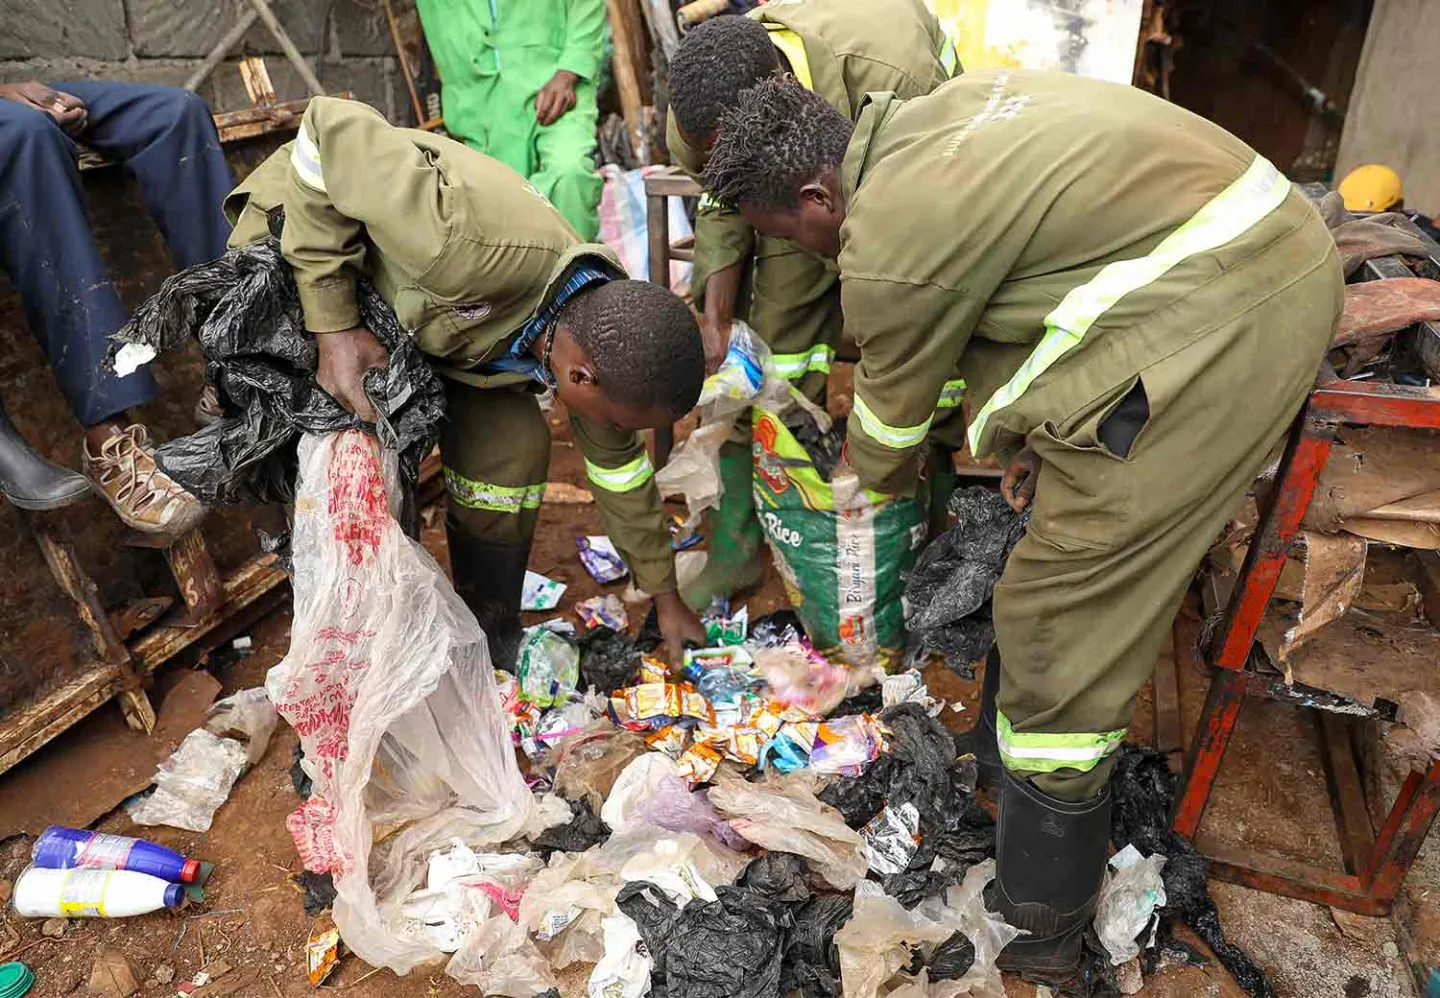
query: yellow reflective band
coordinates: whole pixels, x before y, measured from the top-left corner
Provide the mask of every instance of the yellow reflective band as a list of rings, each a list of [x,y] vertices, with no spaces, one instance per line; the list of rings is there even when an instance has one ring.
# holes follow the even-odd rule
[[[854,397],[854,412],[866,434],[886,447],[897,450],[907,449],[918,445],[923,441],[933,418],[933,414],[920,424],[913,426],[893,426],[881,421],[857,393]]]
[[[772,360],[775,373],[789,380],[794,380],[813,372],[829,373],[835,354],[834,348],[824,344],[818,344],[806,351],[790,354],[772,354]]]
[[[785,55],[798,82],[807,90],[814,90],[813,82],[803,42],[795,32],[778,24],[768,22],[763,24],[769,32],[772,43]]]
[[[1071,290],[1045,318],[1046,333],[1017,372],[987,401],[971,423],[968,435],[972,453],[980,456],[979,444],[985,425],[993,413],[1016,402],[1041,374],[1082,341],[1090,327],[1125,295],[1154,282],[1187,258],[1218,248],[1245,233],[1282,204],[1290,190],[1289,181],[1268,161],[1258,155],[1245,173],[1171,233],[1146,256],[1108,264],[1092,280]]]
[[[545,488],[545,483],[523,486],[506,486],[469,479],[446,465],[443,470],[448,495],[460,506],[473,509],[519,515],[523,510],[537,509],[541,504]]]
[[[718,209],[724,207],[723,203],[716,198],[710,192],[706,191],[700,195],[697,205],[697,211],[701,211],[709,209]]]
[[[939,55],[942,67],[948,77],[954,77],[959,61],[955,46],[947,34],[943,41]]]
[[[298,178],[307,186],[322,193],[327,192],[321,168],[320,154],[316,144],[311,137],[303,121],[291,149],[291,164]]]
[[[609,469],[593,464],[588,458],[584,461],[588,479],[594,484],[610,492],[621,493],[632,491],[648,482],[655,475],[648,453],[643,453],[635,459],[617,468]]]
[[[1126,735],[1126,729],[1094,733],[1017,733],[1002,711],[997,716],[997,741],[1002,761],[1008,769],[1033,772],[1051,772],[1064,768],[1087,772],[1118,750]]]
[[[946,380],[936,405],[936,410],[960,407],[963,402],[966,383],[964,379]]]

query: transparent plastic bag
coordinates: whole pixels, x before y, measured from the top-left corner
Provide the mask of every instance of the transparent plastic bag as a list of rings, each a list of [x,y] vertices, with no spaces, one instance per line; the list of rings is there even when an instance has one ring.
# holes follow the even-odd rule
[[[485,996],[497,995],[512,998],[532,998],[558,986],[550,966],[523,926],[503,913],[494,913],[466,934],[463,944],[446,965],[446,973],[462,984],[476,986]]]
[[[425,939],[408,930],[400,908],[425,877],[429,854],[457,839],[473,848],[508,840],[528,825],[534,805],[515,760],[484,635],[432,557],[403,533],[395,517],[402,496],[394,452],[379,453],[375,438],[352,431],[302,440],[293,532],[294,619],[289,653],[266,679],[270,699],[301,736],[304,770],[313,782],[313,795],[286,821],[307,871],[335,874],[335,921],[347,945],[367,963],[402,974],[439,954]]]
[[[191,732],[172,755],[159,766],[155,778],[155,792],[132,802],[127,809],[132,820],[142,826],[164,825],[196,832],[208,832],[216,811],[226,800],[233,785],[247,767],[247,747],[233,739],[220,737],[203,728]]]
[[[732,828],[710,801],[707,790],[692,790],[685,781],[677,777],[667,777],[658,781],[650,795],[640,802],[639,816],[651,824],[672,832],[689,832],[702,836],[710,836],[722,846],[734,851],[743,851],[750,848],[749,842]]]
[[[576,962],[597,962],[604,953],[601,925],[603,919],[614,911],[614,899],[621,882],[617,876],[600,869],[587,854],[574,855],[556,852],[547,866],[532,880],[521,901],[518,922],[531,932],[553,969],[560,970]]]
[[[1005,998],[1004,986],[995,962],[1001,950],[1019,933],[997,914],[986,911],[983,896],[984,887],[995,876],[993,859],[971,867],[961,885],[950,888],[944,899],[929,898],[911,912],[871,882],[862,883],[856,891],[854,911],[850,920],[835,934],[845,998],[873,998],[912,962],[912,949],[919,948],[923,962],[958,931],[964,935],[974,947],[974,959],[969,969],[958,979],[930,982],[924,971],[919,978],[901,977],[897,992],[917,998],[949,998],[968,994],[981,998]]]
[[[661,781],[669,778],[673,780],[678,777],[679,767],[673,759],[661,752],[647,752],[631,761],[617,778],[600,811],[600,817],[615,835],[624,833],[641,819],[641,814],[645,801],[654,794]]]
[[[830,425],[830,418],[775,372],[769,348],[746,323],[737,319],[732,326],[726,355],[716,373],[706,379],[696,408],[700,411],[700,424],[676,447],[666,465],[656,473],[655,482],[663,495],[684,495],[689,515],[683,529],[690,530],[699,524],[704,510],[718,506],[723,490],[718,465],[720,449],[729,437],[740,415],[757,403],[780,414],[799,404],[827,431]]]
[[[555,745],[554,763],[556,772],[553,784],[555,792],[568,800],[588,798],[597,814],[601,811],[619,776],[634,759],[646,753],[649,749],[642,737],[633,732],[617,728],[607,719],[600,719],[590,728],[560,741]]]
[[[218,736],[234,739],[247,746],[247,765],[254,766],[262,758],[279,720],[279,716],[263,687],[256,687],[239,692],[216,703],[208,711],[205,729]]]
[[[813,774],[802,771],[754,783],[726,774],[709,791],[709,802],[729,819],[730,827],[750,842],[767,850],[792,852],[806,858],[814,871],[834,888],[847,891],[865,877],[868,869],[863,838],[846,824],[839,812],[815,799]]]
[[[1137,940],[1146,928],[1159,920],[1155,910],[1167,903],[1162,873],[1168,857],[1157,853],[1145,858],[1132,843],[1110,858],[1103,888],[1097,904],[1094,920],[1095,931],[1116,967],[1140,954],[1142,946]]]

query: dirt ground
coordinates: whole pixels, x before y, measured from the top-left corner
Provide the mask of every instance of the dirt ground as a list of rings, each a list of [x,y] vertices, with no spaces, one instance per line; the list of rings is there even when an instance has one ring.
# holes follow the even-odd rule
[[[111,705],[0,780],[0,827],[35,829],[60,816],[83,816],[104,831],[144,835],[217,867],[202,904],[128,920],[70,922],[61,938],[42,937],[40,923],[7,912],[0,923],[0,961],[22,959],[36,971],[35,998],[51,998],[85,992],[97,953],[112,948],[130,958],[144,998],[161,998],[203,969],[223,962],[232,968],[203,992],[204,998],[298,998],[313,989],[304,975],[304,942],[315,920],[304,915],[295,876],[301,869],[283,819],[299,803],[288,774],[296,735],[282,724],[260,764],[241,778],[207,834],[134,826],[116,805],[153,766],[156,745],[124,729]],[[1385,919],[1336,918],[1324,908],[1218,883],[1212,888],[1228,932],[1268,973],[1283,998],[1410,996],[1416,994],[1394,923]],[[1205,827],[1221,839],[1296,858],[1339,862],[1313,728],[1297,712],[1274,704],[1250,704],[1245,711]],[[570,585],[558,612],[528,615],[527,624],[570,610],[573,602],[603,591],[585,573],[575,555],[574,535],[604,532],[594,504],[546,504],[530,567]],[[321,990],[353,991],[357,998],[439,998],[468,991],[436,969],[399,978],[349,956]],[[227,693],[257,685],[287,650],[289,615],[278,611],[252,631],[254,645],[248,656],[217,655],[203,664]],[[1243,995],[1221,967],[1171,967],[1149,978],[1141,994],[1153,998]],[[163,675],[155,693],[158,709],[176,720],[167,737],[178,742],[198,711],[186,698],[206,700],[215,687],[182,668]],[[1434,946],[1434,892],[1440,884],[1440,848],[1432,841],[1407,886],[1407,903]],[[935,695],[966,703],[966,712],[944,715],[957,729],[969,726],[980,686],[937,668],[927,674]],[[563,427],[557,426],[550,480],[583,486],[582,464]],[[1180,662],[1181,702],[1188,729],[1193,727],[1205,689],[1200,672],[1188,660]],[[0,844],[0,879],[12,881],[27,861],[31,839],[19,834]],[[760,591],[746,599],[752,618],[785,604],[774,571]],[[439,555],[445,544],[441,519],[432,508],[425,516],[424,541]],[[1153,730],[1147,689],[1132,728],[1132,739],[1147,743]],[[585,995],[588,965],[560,975],[565,998]],[[1007,994],[1030,998],[1030,985],[1010,980]],[[638,627],[644,605],[632,604],[632,627]],[[161,985],[168,967],[175,983]]]

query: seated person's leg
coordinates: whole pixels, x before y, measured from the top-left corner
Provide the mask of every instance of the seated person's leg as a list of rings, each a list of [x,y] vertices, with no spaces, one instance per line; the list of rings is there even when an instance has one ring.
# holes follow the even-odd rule
[[[109,348],[108,337],[128,319],[93,241],[84,211],[74,143],[47,114],[30,106],[0,98],[0,190],[4,190],[8,209],[0,214],[0,260],[20,293],[28,322],[48,355],[59,386],[86,432],[86,469],[124,522],[137,530],[174,532],[194,525],[204,513],[202,505],[157,469],[144,427],[124,424],[125,410],[152,400],[159,392],[149,372],[143,369],[121,380],[103,364]]]
[[[576,86],[576,106],[549,125],[537,128],[535,141],[538,170],[530,175],[532,182],[562,213],[583,240],[595,240],[599,230],[598,209],[603,183],[594,166],[598,113],[594,85],[582,80]]]
[[[112,82],[71,82],[55,84],[56,88],[84,100],[89,115],[81,141],[103,153],[121,160],[138,181],[150,212],[161,229],[178,269],[209,261],[224,253],[230,228],[222,212],[222,202],[234,185],[208,104],[196,94],[179,88]]]

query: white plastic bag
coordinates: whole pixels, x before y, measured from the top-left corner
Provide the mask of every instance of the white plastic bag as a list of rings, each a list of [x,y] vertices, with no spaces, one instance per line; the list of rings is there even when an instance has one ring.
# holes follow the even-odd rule
[[[727,353],[716,373],[706,379],[699,400],[700,424],[675,449],[666,465],[657,472],[654,479],[662,495],[684,495],[688,511],[686,530],[698,525],[704,510],[718,506],[723,489],[719,474],[719,453],[741,415],[757,403],[780,415],[798,404],[810,412],[824,433],[832,425],[829,417],[775,371],[769,348],[741,319],[732,324]]]
[[[269,700],[266,690],[262,686],[241,691],[214,704],[207,713],[205,729],[218,736],[232,738],[246,745],[248,766],[254,766],[263,756],[279,720],[277,712]]]
[[[1094,924],[1098,937],[1108,953],[1113,965],[1120,966],[1139,954],[1142,947],[1135,939],[1148,927],[1159,920],[1156,909],[1165,905],[1166,895],[1161,874],[1168,857],[1157,853],[1145,858],[1131,843],[1111,857],[1094,917]]]
[[[164,825],[196,832],[208,832],[216,811],[226,800],[233,785],[247,766],[247,748],[235,739],[219,737],[202,728],[191,732],[172,755],[159,766],[155,778],[156,788],[154,792],[133,802],[127,809],[132,820],[143,826]]]
[[[266,679],[270,700],[299,733],[314,794],[286,821],[307,870],[335,874],[335,920],[344,940],[364,962],[402,974],[440,954],[422,937],[408,931],[400,907],[425,878],[428,855],[458,839],[472,848],[510,839],[526,825],[534,805],[516,764],[483,633],[432,557],[404,534],[395,518],[401,496],[395,453],[380,454],[375,438],[354,431],[301,439],[292,546],[294,611],[290,652]]]
[[[620,774],[600,811],[600,817],[614,834],[621,834],[637,823],[647,823],[642,814],[644,802],[653,795],[663,780],[678,777],[678,763],[662,752],[648,752],[632,760]]]
[[[651,986],[652,959],[645,950],[635,922],[624,914],[617,914],[603,920],[604,955],[594,968],[588,984],[588,998],[638,998],[649,993]]]

